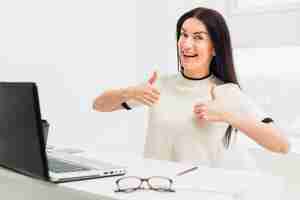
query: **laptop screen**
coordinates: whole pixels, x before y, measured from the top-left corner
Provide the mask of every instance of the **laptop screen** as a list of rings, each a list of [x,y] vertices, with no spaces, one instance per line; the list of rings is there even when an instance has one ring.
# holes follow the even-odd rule
[[[0,165],[18,172],[43,179],[49,179],[48,170],[46,162],[45,146],[42,133],[42,127],[37,88],[35,83],[14,83],[0,82]]]

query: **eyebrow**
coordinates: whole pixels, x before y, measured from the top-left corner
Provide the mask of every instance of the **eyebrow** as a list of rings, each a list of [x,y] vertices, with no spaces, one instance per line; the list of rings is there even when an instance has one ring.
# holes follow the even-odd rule
[[[203,33],[204,34],[208,34],[208,32],[202,31],[198,31],[200,32],[195,32],[193,33],[194,35]],[[181,30],[185,32],[186,32],[186,31],[183,27]]]

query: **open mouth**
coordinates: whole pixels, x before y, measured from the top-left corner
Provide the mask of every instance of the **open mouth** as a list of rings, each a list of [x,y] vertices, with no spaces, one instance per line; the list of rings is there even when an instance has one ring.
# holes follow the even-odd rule
[[[198,56],[196,55],[184,55],[184,57],[191,57],[192,58]]]
[[[181,55],[185,58],[194,58],[198,56],[198,54],[197,53],[193,53],[183,52],[182,50]]]
[[[184,54],[182,55],[186,58],[194,58],[198,56],[197,54],[189,55]]]

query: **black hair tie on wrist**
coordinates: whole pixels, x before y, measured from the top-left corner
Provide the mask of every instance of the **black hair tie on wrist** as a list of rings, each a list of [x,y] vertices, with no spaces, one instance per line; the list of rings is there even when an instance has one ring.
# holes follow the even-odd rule
[[[127,110],[131,110],[132,108],[125,102],[124,101],[121,105]]]
[[[274,122],[272,118],[266,117],[268,118],[265,118],[261,121],[264,123],[269,123]]]

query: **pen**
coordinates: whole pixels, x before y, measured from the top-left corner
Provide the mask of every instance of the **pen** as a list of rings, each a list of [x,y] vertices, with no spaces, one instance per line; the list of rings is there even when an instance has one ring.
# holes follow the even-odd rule
[[[177,172],[177,176],[180,176],[190,172],[198,169],[197,165],[196,167],[193,167],[191,168],[178,173]]]

